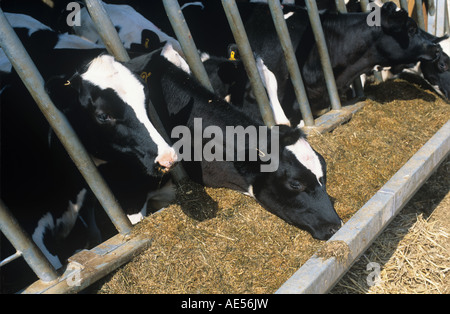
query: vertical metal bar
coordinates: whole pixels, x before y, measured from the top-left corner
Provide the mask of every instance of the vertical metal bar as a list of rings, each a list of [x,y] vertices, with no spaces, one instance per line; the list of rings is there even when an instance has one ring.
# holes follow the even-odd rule
[[[362,12],[370,12],[369,5],[369,1],[367,0],[360,0],[360,3]],[[373,73],[375,80],[375,82],[379,83],[383,82],[383,78],[381,72],[377,70],[374,70]],[[406,5],[407,7],[407,2]]]
[[[338,12],[347,12],[346,5],[345,7],[345,2],[341,0],[335,0],[335,4]],[[361,5],[362,5],[362,1],[365,1],[363,0],[361,1]],[[368,0],[364,0],[366,1]]]
[[[400,0],[400,5],[402,9],[404,9],[409,15],[408,8],[408,0]],[[364,0],[366,1],[368,0]]]
[[[335,110],[341,110],[341,105],[338,92],[328,51],[320,19],[316,2],[313,0],[305,0],[310,21],[316,42],[317,47],[322,65],[323,72],[325,77],[327,87],[332,109]]]
[[[428,14],[428,19],[427,28],[428,32],[435,36],[437,36],[438,32],[438,19],[440,15],[435,10],[435,14],[431,15],[429,11]],[[439,7],[439,0],[437,0],[436,6]]]
[[[63,145],[103,207],[120,233],[125,234],[130,233],[132,227],[129,220],[122,210],[92,161],[89,155],[79,140],[76,134],[68,122],[66,118],[55,106],[46,92],[44,86],[44,81],[13,29],[8,22],[2,10],[0,8],[0,44],[11,63],[41,110]]]
[[[367,0],[360,0],[360,3],[362,12],[366,12],[370,11],[368,9],[369,1]]]
[[[239,50],[239,53],[247,73],[249,77],[252,88],[259,106],[260,111],[264,122],[267,126],[272,127],[275,123],[273,114],[268,97],[258,71],[256,64],[244,26],[237,7],[235,0],[222,0],[222,4],[227,17],[228,22]]]
[[[415,0],[415,4],[417,16],[418,24],[421,29],[426,30],[424,20],[423,8],[423,4],[422,0]]]
[[[58,274],[54,268],[40,250],[26,233],[22,230],[17,221],[12,215],[1,199],[0,201],[0,230],[12,244],[17,251],[21,253],[27,263],[30,267],[41,280],[45,282],[49,282],[58,279]]]
[[[444,35],[450,33],[450,23],[449,19],[450,19],[449,15],[448,4],[448,0],[445,0],[444,17]]]
[[[163,2],[167,15],[178,40],[179,41],[187,61],[193,73],[200,83],[211,91],[214,92],[207,73],[201,60],[189,29],[177,0],[163,0]]]
[[[297,60],[296,59],[295,53],[281,6],[280,1],[278,0],[269,0],[268,3],[279,39],[285,56],[286,62],[291,78],[297,99],[305,126],[314,126],[314,120],[312,115],[310,106]]]
[[[363,87],[362,84],[361,79],[362,78],[358,77],[353,81],[353,87],[357,98],[363,97],[364,95]],[[337,8],[340,13],[348,13],[344,0],[335,0]]]
[[[114,26],[101,2],[98,0],[85,0],[86,7],[93,21],[98,33],[99,34],[109,53],[113,55],[116,59],[122,62],[126,62],[130,60],[129,56],[120,39]]]

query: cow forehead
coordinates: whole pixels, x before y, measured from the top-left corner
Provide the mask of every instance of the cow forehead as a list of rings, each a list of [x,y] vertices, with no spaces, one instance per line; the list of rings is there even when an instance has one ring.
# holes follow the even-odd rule
[[[324,176],[321,163],[319,158],[316,152],[314,151],[306,140],[301,137],[297,142],[293,144],[285,147],[286,149],[293,153],[299,162],[313,173],[316,177],[320,185],[322,185],[319,180]]]
[[[141,84],[137,78],[124,66],[118,62],[116,62],[112,56],[104,55],[94,59],[88,66],[87,71],[80,76],[85,80],[88,81],[101,89],[107,89],[109,88],[115,91],[120,98],[127,104],[133,107],[133,109],[137,110],[141,108],[145,111],[145,96],[143,84]]]
[[[81,78],[87,81],[103,90],[112,89],[124,103],[131,107],[137,118],[146,128],[150,136],[158,147],[158,154],[168,149],[168,145],[157,131],[148,118],[146,110],[146,98],[144,90],[144,86],[130,70],[120,63],[116,61],[112,56],[107,55],[103,55],[96,58],[89,64],[86,72],[81,75]]]

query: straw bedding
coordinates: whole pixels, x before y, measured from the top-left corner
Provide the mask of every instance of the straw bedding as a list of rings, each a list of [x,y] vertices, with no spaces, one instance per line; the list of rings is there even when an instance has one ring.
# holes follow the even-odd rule
[[[313,239],[308,233],[289,225],[266,211],[251,198],[226,189],[204,188],[188,182],[179,187],[177,203],[147,218],[137,226],[135,232],[151,237],[152,243],[148,250],[100,282],[94,289],[99,293],[274,293],[310,256],[321,248],[325,242]],[[370,95],[365,107],[353,117],[351,121],[328,134],[310,134],[310,144],[326,158],[328,169],[328,191],[334,201],[336,210],[345,222],[450,118],[449,104],[418,85],[399,80],[369,86],[365,94]],[[429,247],[424,245],[422,251],[411,243],[422,237],[429,237],[429,232],[419,231],[410,239],[403,237],[407,243],[404,251],[414,251],[419,257],[427,252]],[[397,270],[397,276],[415,278],[416,274],[404,274],[408,260],[402,259]],[[421,276],[426,281],[430,272],[424,270]],[[428,263],[427,268],[441,267]],[[445,236],[440,231],[430,231]]]
[[[450,293],[450,173],[450,157],[448,157],[431,177],[380,236],[355,264],[330,293],[338,293]],[[370,272],[366,268],[368,263],[378,263],[380,267],[380,282],[374,285],[368,285],[366,279]]]

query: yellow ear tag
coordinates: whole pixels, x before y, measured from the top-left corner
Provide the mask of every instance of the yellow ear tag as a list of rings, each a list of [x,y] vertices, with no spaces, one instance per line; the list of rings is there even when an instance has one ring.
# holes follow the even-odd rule
[[[147,82],[148,77],[152,76],[151,75],[151,72],[142,72],[140,76],[143,80],[144,79],[145,82]]]
[[[146,50],[147,49],[149,48],[149,40],[150,42],[149,38],[146,38],[144,46]]]
[[[71,83],[68,79],[64,85],[67,86],[71,85]]]
[[[235,56],[235,52],[233,51],[231,51],[229,60],[234,61],[236,61]]]

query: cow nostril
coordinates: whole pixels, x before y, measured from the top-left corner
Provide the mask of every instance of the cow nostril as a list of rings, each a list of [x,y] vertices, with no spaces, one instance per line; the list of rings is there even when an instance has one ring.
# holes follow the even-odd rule
[[[172,167],[174,164],[174,162],[172,161],[167,161],[161,164],[159,161],[157,164],[157,168],[160,172],[165,173],[169,171]]]

